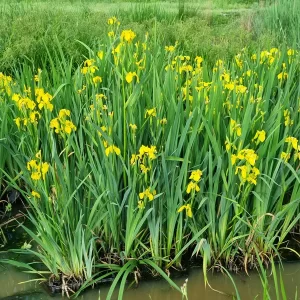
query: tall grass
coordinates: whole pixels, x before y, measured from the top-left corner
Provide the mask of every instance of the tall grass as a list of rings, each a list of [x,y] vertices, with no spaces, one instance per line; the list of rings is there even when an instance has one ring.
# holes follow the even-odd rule
[[[152,32],[156,22],[157,39],[163,44],[173,44],[177,40],[180,44],[183,51],[190,54],[201,54],[210,62],[214,61],[216,57],[229,60],[241,49],[247,45],[253,51],[259,47],[270,48],[274,43],[275,38],[270,27],[260,22],[255,23],[253,19],[260,12],[259,7],[255,6],[247,10],[247,4],[242,4],[236,9],[236,4],[220,2],[193,2],[185,3],[184,15],[179,19],[179,1],[172,2],[130,3],[109,3],[103,2],[99,3],[83,1],[64,1],[57,5],[53,5],[51,1],[38,2],[34,1],[0,3],[0,64],[1,70],[9,72],[14,68],[18,68],[20,63],[31,63],[38,66],[44,63],[47,58],[46,47],[54,57],[57,46],[55,40],[60,44],[66,57],[73,60],[75,67],[79,65],[83,56],[89,55],[86,50],[77,40],[93,46],[95,39],[103,39],[107,32],[107,25],[104,21],[111,15],[116,14],[122,21],[123,29],[132,28],[141,38],[146,31]],[[262,12],[260,20],[268,19]]]
[[[261,10],[259,12],[256,19],[255,26],[260,31],[267,30],[271,36],[272,34],[278,45],[282,43],[287,45],[297,47],[299,48],[300,44],[300,35],[299,31],[300,21],[300,5],[299,1],[295,0],[275,0],[273,1],[266,1],[267,5]]]
[[[176,13],[170,11],[160,4],[151,3],[151,4],[143,2],[139,3],[131,4],[129,8],[125,10],[121,8],[115,11],[114,15],[117,15],[120,19],[124,20],[125,19],[130,22],[139,22],[139,23],[155,19],[160,22],[164,22],[170,24],[174,23],[177,19]]]

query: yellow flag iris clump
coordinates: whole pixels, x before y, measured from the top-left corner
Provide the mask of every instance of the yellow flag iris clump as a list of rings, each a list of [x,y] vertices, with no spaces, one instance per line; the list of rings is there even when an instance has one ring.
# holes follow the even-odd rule
[[[257,143],[261,142],[261,143],[265,141],[266,137],[266,132],[263,130],[259,131],[261,130],[258,130],[255,135],[253,139],[253,140],[257,141]]]
[[[241,136],[242,132],[241,125],[236,122],[235,120],[231,119],[230,122],[230,128],[233,133],[237,133],[236,134],[238,137]]]
[[[292,136],[289,136],[285,138],[285,143],[287,144],[287,148],[286,151],[282,151],[280,155],[280,157],[283,161],[288,162],[291,157],[292,153],[294,153],[294,161],[300,160],[300,147],[299,142],[297,138]]]
[[[153,118],[151,117],[156,117],[156,108],[150,108],[152,109],[147,109],[145,114],[145,118],[148,117]]]
[[[93,59],[89,59],[85,61],[83,67],[81,69],[81,73],[85,75],[88,74],[94,74],[98,69],[98,68],[95,64],[96,61]]]
[[[12,81],[12,77],[6,75],[1,72],[0,73],[0,93],[5,93],[9,95],[11,95],[11,84],[13,83]]]
[[[256,185],[257,183],[257,177],[260,173],[259,169],[255,166],[255,164],[258,158],[258,156],[253,149],[242,149],[236,155],[234,154],[231,155],[231,161],[232,165],[236,165],[237,161],[241,161],[245,163],[245,165],[242,165],[236,166],[235,173],[240,175],[241,181],[243,183],[247,182]]]
[[[45,92],[43,88],[37,88],[36,90],[35,88],[35,93],[37,104],[38,102],[38,107],[40,110],[43,109],[43,108],[48,110],[51,111],[53,110],[53,106],[52,102],[51,102],[53,98],[50,94]]]
[[[46,162],[42,162],[41,151],[40,151],[35,155],[35,159],[30,160],[27,164],[27,170],[30,171],[32,180],[37,181],[41,179],[45,180],[45,177],[49,169],[50,165]]]
[[[48,111],[52,112],[54,106],[52,102],[53,96],[42,88],[35,87],[34,92],[34,100],[31,99],[32,93],[30,88],[24,87],[22,93],[12,93],[11,99],[16,105],[19,111],[18,116],[14,120],[15,124],[17,125],[18,129],[22,129],[26,130],[30,123],[34,125],[34,126],[38,126],[39,121],[42,117],[42,114]]]
[[[138,83],[139,81],[139,79],[136,72],[128,72],[126,75],[126,79],[127,83],[132,83],[132,82],[135,77]]]
[[[192,191],[198,192],[200,191],[200,187],[198,186],[198,182],[199,182],[202,176],[202,171],[198,169],[194,171],[193,170],[189,178],[191,180],[188,184],[186,191],[189,195]]]
[[[193,217],[191,205],[189,204],[181,206],[178,210],[178,213],[182,212],[184,210],[186,211],[186,215],[190,218],[191,218]]]
[[[121,39],[121,41],[126,41],[124,42],[130,43],[135,39],[136,35],[131,29],[127,30],[123,30],[120,37]]]
[[[182,45],[177,42],[160,43],[154,39],[152,30],[149,34],[121,28],[118,18],[112,16],[105,25],[108,31],[83,60],[81,65],[68,64],[67,58],[55,68],[56,60],[40,69],[26,66],[19,72],[10,76],[0,73],[0,119],[1,185],[5,190],[19,188],[30,210],[29,217],[35,227],[38,259],[45,262],[52,277],[63,282],[93,282],[100,263],[104,276],[122,266],[123,270],[133,270],[145,264],[170,271],[184,267],[191,253],[198,253],[208,266],[216,264],[234,269],[255,267],[257,252],[263,262],[279,252],[287,238],[288,228],[298,228],[300,188],[299,178],[300,162],[299,127],[300,122],[299,55],[297,49],[273,48],[254,53],[245,48],[230,59],[208,61],[205,55],[191,51],[184,53]],[[65,255],[61,265],[61,253],[70,253],[69,241],[78,248],[79,256]],[[53,240],[58,254],[53,255]]]
[[[154,160],[156,157],[157,149],[156,151],[156,146],[150,146],[150,147],[142,145],[139,150],[139,153],[137,154],[133,154],[131,160],[131,164],[135,164],[134,163],[139,160],[141,161],[144,161],[145,158],[149,158],[150,160]]]
[[[39,193],[33,190],[31,193],[31,195],[35,198],[36,198],[40,199],[41,197]]]
[[[106,157],[107,156],[108,156],[113,153],[117,154],[115,155],[120,155],[121,152],[119,148],[114,145],[110,145],[112,146],[107,146],[105,150]]]
[[[120,23],[116,17],[114,16],[112,17],[107,20],[107,24],[110,25],[114,25],[115,24],[120,25]]]
[[[298,139],[294,137],[287,137],[285,140],[285,142],[292,146],[293,149],[298,150]]]
[[[55,133],[59,134],[62,133],[71,134],[72,131],[76,131],[76,126],[71,122],[73,121],[66,119],[71,116],[69,115],[71,114],[70,110],[65,109],[61,109],[57,118],[52,119],[50,122],[50,128],[55,130]]]
[[[146,190],[140,193],[139,192],[139,197],[142,201],[145,198],[149,199],[151,201],[153,200],[155,195],[156,195],[156,191],[155,190],[151,191],[150,188],[147,188]]]

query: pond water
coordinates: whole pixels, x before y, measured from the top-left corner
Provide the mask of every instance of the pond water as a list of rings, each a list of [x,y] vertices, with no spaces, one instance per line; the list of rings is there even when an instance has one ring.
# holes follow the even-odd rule
[[[32,274],[23,273],[20,269],[0,263],[0,300],[55,300],[66,299],[57,294],[56,296],[50,295],[39,283],[33,282],[19,284],[35,278]],[[188,274],[174,280],[178,286],[182,286],[188,277],[188,282],[187,287],[189,300],[227,300],[232,299],[235,294],[235,290],[231,281],[227,276],[220,273],[209,274],[208,277],[211,287],[219,292],[213,290],[207,286],[205,287],[203,274],[200,267],[190,269]],[[181,294],[174,289],[170,287],[166,281],[162,279],[141,281],[137,288],[133,288],[126,290],[123,300],[182,300]],[[262,295],[263,291],[260,278],[257,272],[251,271],[248,276],[244,273],[232,275],[242,300],[264,299]],[[297,287],[300,287],[300,261],[298,262],[285,262],[282,273],[286,292],[288,299],[295,299]],[[22,229],[13,227],[5,229],[9,243],[6,247],[0,248],[0,259],[13,257],[4,250],[11,248],[19,249],[28,238]],[[83,300],[104,300],[109,289],[109,285],[100,285],[94,289],[90,289],[84,292],[78,299]],[[267,270],[270,275],[271,295],[271,299],[276,299],[271,274],[271,270]],[[21,258],[24,260],[31,260],[29,256]],[[117,299],[117,292],[113,299]]]
[[[32,279],[32,276],[12,267],[0,267],[0,299],[5,300],[11,300],[15,299],[30,300],[62,299],[61,295],[51,296],[37,283],[29,283],[19,284],[20,283]],[[199,268],[194,268],[187,275],[174,281],[180,286],[184,283],[186,278],[188,278],[188,292],[189,300],[224,300],[233,299],[234,289],[229,278],[224,275],[217,273],[209,276],[209,281],[212,287],[222,292],[223,294],[214,291],[204,285],[203,274]],[[123,299],[128,300],[138,300],[142,299],[161,300],[182,300],[181,295],[173,289],[163,280],[151,280],[153,281],[141,282],[138,287],[127,290]],[[251,272],[249,276],[242,274],[233,276],[242,300],[262,299],[262,287],[258,273]],[[284,263],[283,276],[288,299],[295,299],[296,288],[300,285],[300,263]],[[89,290],[77,299],[90,300],[105,299],[109,286],[102,286]],[[117,299],[116,295],[113,299]]]

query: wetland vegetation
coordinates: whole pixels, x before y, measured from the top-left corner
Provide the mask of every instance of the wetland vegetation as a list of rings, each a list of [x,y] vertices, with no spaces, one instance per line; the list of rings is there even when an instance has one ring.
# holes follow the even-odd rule
[[[1,2],[0,19],[0,154],[1,208],[0,242],[5,246],[7,242],[7,226],[13,223],[26,234],[23,246],[4,248],[1,263],[19,267],[34,275],[37,282],[44,282],[51,290],[69,297],[79,295],[86,289],[110,282],[105,298],[112,299],[118,287],[118,299],[122,299],[125,289],[134,283],[154,277],[162,277],[184,298],[188,299],[187,286],[179,286],[174,277],[193,266],[202,266],[203,283],[210,287],[211,270],[223,272],[232,282],[235,298],[240,299],[233,273],[257,270],[260,275],[264,299],[271,299],[268,273],[272,272],[275,289],[272,298],[287,298],[280,264],[290,255],[297,259],[299,250],[300,154],[299,133],[300,127],[299,36],[300,4],[298,0],[254,1],[157,2],[111,3],[99,1],[37,1]],[[6,217],[16,205],[21,208],[10,219]]]

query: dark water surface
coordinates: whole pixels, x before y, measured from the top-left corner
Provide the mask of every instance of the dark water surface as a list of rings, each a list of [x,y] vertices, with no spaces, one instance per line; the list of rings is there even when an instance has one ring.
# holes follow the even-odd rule
[[[37,283],[30,282],[30,283],[19,284],[19,283],[32,279],[32,275],[24,273],[17,269],[12,267],[0,267],[0,299],[11,300],[15,299],[32,300],[43,300],[50,299],[57,300],[63,298],[59,295],[52,297]],[[189,300],[224,300],[233,299],[234,292],[234,288],[229,278],[224,275],[216,273],[209,276],[209,282],[213,288],[223,292],[223,294],[214,291],[204,284],[203,274],[200,269],[196,268],[191,270],[187,276],[175,280],[177,284],[181,286],[188,277],[188,292]],[[151,280],[153,281],[141,282],[137,288],[133,288],[126,291],[123,299],[128,300],[139,300],[143,299],[162,300],[182,300],[181,296],[177,291],[173,289],[163,280]],[[252,271],[249,276],[242,274],[233,276],[242,300],[262,299],[262,285],[258,274]],[[296,288],[300,285],[300,263],[284,263],[283,276],[288,299],[295,299]],[[89,290],[77,299],[90,300],[105,299],[109,286],[102,286]],[[272,286],[273,281],[270,276],[270,282]],[[116,295],[113,299],[117,299]]]

